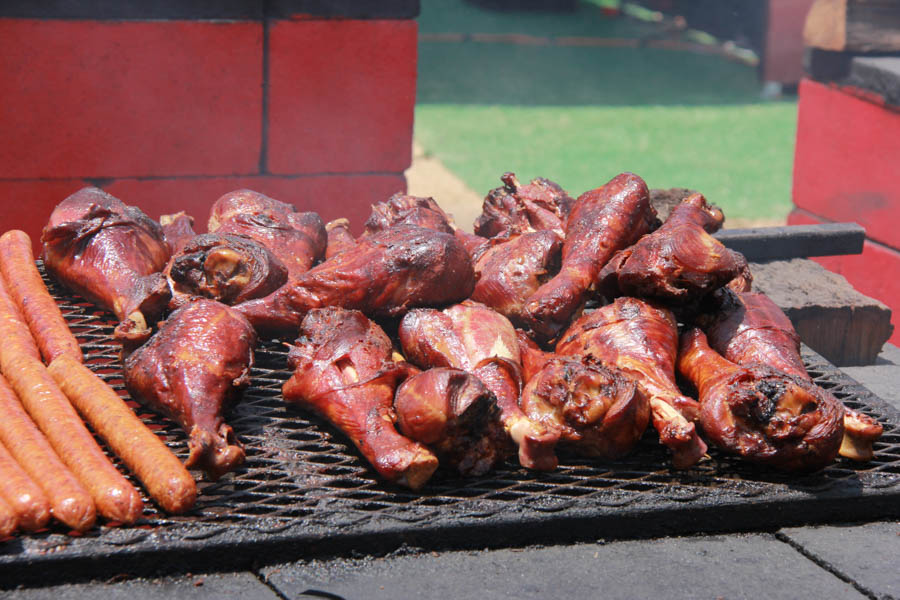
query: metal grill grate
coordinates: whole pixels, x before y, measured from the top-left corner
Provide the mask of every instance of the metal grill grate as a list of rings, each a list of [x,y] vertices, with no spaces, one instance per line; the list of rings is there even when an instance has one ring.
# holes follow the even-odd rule
[[[324,552],[347,552],[364,546],[368,552],[406,542],[432,547],[504,545],[525,541],[567,541],[580,537],[635,535],[767,527],[819,520],[865,518],[896,514],[900,498],[900,419],[895,411],[806,348],[803,357],[814,380],[850,406],[875,417],[886,427],[873,461],[861,465],[842,460],[814,475],[793,476],[754,466],[711,450],[711,458],[684,472],[670,469],[667,456],[653,432],[647,433],[631,456],[613,463],[562,455],[560,468],[548,474],[525,470],[510,462],[482,478],[465,479],[439,471],[422,492],[416,493],[380,481],[369,466],[339,432],[314,415],[286,405],[281,398],[281,386],[290,376],[285,345],[266,341],[258,348],[251,386],[227,419],[245,446],[247,461],[237,472],[217,482],[200,482],[201,495],[194,510],[183,516],[166,516],[147,499],[143,522],[132,528],[99,527],[80,538],[56,529],[0,544],[0,574],[14,572],[17,582],[39,574],[48,562],[66,566],[74,578],[103,573],[110,568],[138,572],[160,560],[178,560],[183,568],[201,568],[213,561],[222,568],[221,549],[254,551],[229,558],[237,565],[271,556],[275,559],[296,558]],[[70,326],[81,341],[87,364],[125,397],[117,346],[112,339],[113,323],[108,314],[48,283]],[[163,438],[182,460],[187,456],[186,436],[176,426],[132,403],[146,423]]]

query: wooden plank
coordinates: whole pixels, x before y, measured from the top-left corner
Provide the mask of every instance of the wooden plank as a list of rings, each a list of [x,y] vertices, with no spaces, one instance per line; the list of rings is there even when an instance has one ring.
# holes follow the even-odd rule
[[[855,52],[889,52],[900,51],[900,10],[896,0],[816,0],[807,16],[804,28],[804,42],[807,46],[825,50]]]
[[[851,63],[849,76],[845,84],[859,88],[881,97],[887,105],[900,106],[900,57],[855,57]]]
[[[865,235],[864,228],[855,223],[830,223],[819,225],[804,225],[739,229],[725,229],[716,233],[715,237],[727,247],[742,253],[750,261],[759,261],[850,254],[858,254],[862,252]]]
[[[803,342],[838,366],[873,364],[885,342],[890,338],[892,331],[890,307],[858,291],[842,276],[827,270],[814,261],[801,259],[750,264],[754,279],[752,288],[767,294],[789,317]]]

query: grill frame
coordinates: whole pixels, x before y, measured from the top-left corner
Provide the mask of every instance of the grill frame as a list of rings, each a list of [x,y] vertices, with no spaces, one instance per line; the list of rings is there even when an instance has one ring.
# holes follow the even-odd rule
[[[196,510],[178,517],[163,515],[145,496],[145,517],[133,528],[98,526],[83,536],[71,536],[59,527],[0,543],[0,588],[47,581],[47,569],[52,569],[54,583],[117,575],[241,569],[278,562],[338,555],[378,555],[404,548],[435,550],[515,546],[679,534],[771,530],[792,525],[900,517],[900,413],[805,346],[802,355],[813,379],[851,407],[877,418],[886,428],[873,461],[859,466],[843,459],[817,474],[798,476],[782,474],[711,451],[711,458],[687,471],[672,471],[654,432],[648,432],[632,455],[614,463],[561,455],[561,468],[551,473],[530,472],[510,462],[484,477],[463,479],[441,472],[419,494],[380,481],[351,444],[326,422],[305,411],[287,406],[280,398],[280,385],[290,376],[284,344],[263,341],[258,350],[251,386],[227,419],[245,445],[248,461],[236,474],[214,483],[203,482]],[[82,345],[86,363],[125,398],[111,316],[48,281],[48,286]],[[187,454],[186,436],[166,420],[132,403],[144,419],[183,460]]]

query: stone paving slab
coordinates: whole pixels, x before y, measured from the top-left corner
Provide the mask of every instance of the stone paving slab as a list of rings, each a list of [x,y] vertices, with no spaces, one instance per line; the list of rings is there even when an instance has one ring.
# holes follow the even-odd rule
[[[862,384],[875,394],[895,407],[900,411],[900,347],[890,344],[885,344],[874,365],[855,367],[841,367],[842,371]]]
[[[480,600],[566,597],[583,598],[625,599],[659,597],[664,598],[791,599],[800,597],[841,598],[865,598],[850,585],[808,560],[790,546],[767,534],[691,537],[507,550],[432,553],[371,559],[341,559],[325,562],[294,563],[263,569],[262,575],[273,587],[288,598],[320,597],[375,600],[405,598],[476,599]]]
[[[821,526],[783,529],[781,534],[824,567],[857,584],[862,589],[878,598],[900,598],[900,522],[875,522],[861,525]]]
[[[235,598],[242,600],[276,600],[279,596],[250,572],[241,573],[190,575],[178,577],[170,577],[152,580],[140,579],[113,583],[99,582],[60,585],[52,587],[4,591],[0,591],[0,600],[172,600],[217,600]],[[48,582],[52,579],[52,575],[48,575]]]

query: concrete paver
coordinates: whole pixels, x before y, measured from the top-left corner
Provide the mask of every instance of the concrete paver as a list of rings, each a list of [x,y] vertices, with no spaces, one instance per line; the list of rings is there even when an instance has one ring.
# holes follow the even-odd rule
[[[859,525],[821,526],[783,529],[782,534],[825,567],[858,584],[863,589],[880,598],[900,598],[900,522],[875,522]]]
[[[279,596],[250,572],[237,573],[190,575],[149,580],[139,579],[113,583],[97,582],[74,584],[0,592],[0,600],[139,600],[170,600],[174,598],[181,600],[217,600],[229,598],[238,598],[242,600],[276,600]]]
[[[288,598],[323,597],[382,599],[410,598],[499,599],[549,598],[556,597],[623,599],[659,597],[668,598],[788,599],[801,597],[864,598],[852,587],[769,534],[724,536],[707,536],[507,550],[431,553],[375,559],[342,559],[325,562],[294,563],[263,569],[262,574],[271,585]]]

